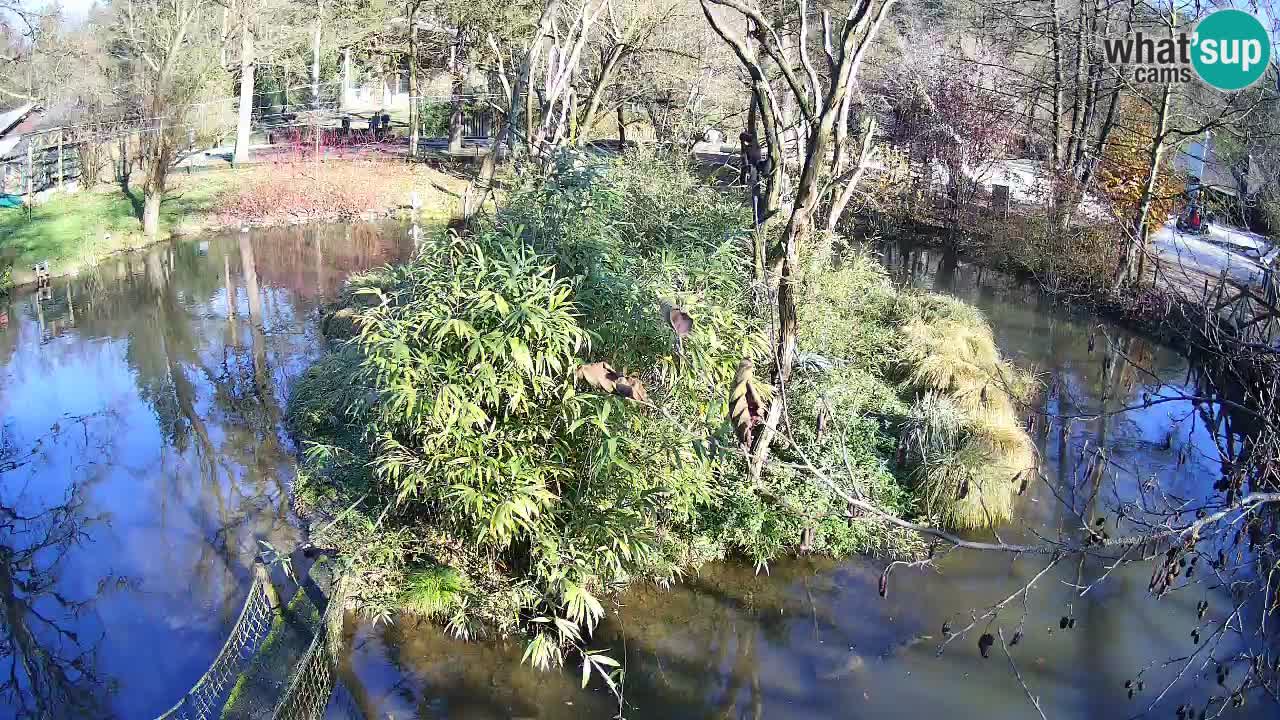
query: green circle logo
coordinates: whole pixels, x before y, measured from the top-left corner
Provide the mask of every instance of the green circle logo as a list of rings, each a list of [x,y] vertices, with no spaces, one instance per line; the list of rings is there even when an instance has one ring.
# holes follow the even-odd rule
[[[1258,81],[1265,72],[1272,55],[1272,48],[1267,30],[1258,18],[1242,10],[1224,9],[1211,13],[1197,24],[1193,41],[1195,48],[1192,54],[1192,65],[1202,80],[1213,87],[1225,91],[1241,90]]]

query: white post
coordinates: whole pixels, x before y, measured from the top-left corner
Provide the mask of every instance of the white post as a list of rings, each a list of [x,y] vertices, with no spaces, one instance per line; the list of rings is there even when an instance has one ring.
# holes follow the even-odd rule
[[[239,165],[248,159],[250,153],[251,119],[254,91],[254,82],[255,68],[253,54],[253,35],[247,16],[242,21],[241,70],[240,90],[236,142],[233,157],[233,165]]]
[[[349,95],[351,90],[351,57],[350,48],[343,49],[343,58],[340,107],[347,107],[350,103]]]
[[[315,25],[313,44],[312,73],[313,109],[319,109],[320,105],[320,64],[321,30],[321,17],[323,13],[322,4],[318,4],[318,14]]]

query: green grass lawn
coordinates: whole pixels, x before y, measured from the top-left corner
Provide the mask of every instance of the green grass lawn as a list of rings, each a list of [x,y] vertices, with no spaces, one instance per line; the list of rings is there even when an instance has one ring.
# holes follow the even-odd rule
[[[11,268],[13,284],[21,285],[35,281],[32,265],[48,260],[52,276],[68,275],[95,264],[111,254],[148,245],[151,241],[143,235],[139,213],[142,200],[140,188],[127,195],[118,185],[104,185],[90,190],[54,196],[30,210],[23,208],[0,208],[0,289],[7,285],[3,272]],[[175,173],[169,183],[171,188],[161,206],[160,241],[174,235],[194,235],[224,226],[226,221],[214,212],[222,198],[234,199],[237,192],[251,192],[260,182],[287,182],[280,168],[271,164],[234,169],[228,168],[190,174]],[[451,216],[468,181],[424,165],[357,163],[352,177],[342,176],[345,183],[379,183],[389,191],[379,202],[386,202],[388,207],[369,207],[370,211],[389,210],[407,202],[411,192],[417,191],[424,204],[419,219],[444,219]],[[274,222],[281,218],[259,218],[250,222]]]
[[[0,210],[0,259],[13,265],[14,280],[19,283],[28,281],[32,264],[48,260],[53,275],[67,274],[92,265],[106,255],[148,244],[133,203],[141,204],[141,191],[135,187],[132,200],[119,186],[104,186],[93,190],[55,196],[30,210],[20,208]],[[236,181],[237,171],[225,170],[192,175],[176,176],[171,184],[175,187],[161,205],[161,238],[207,224],[207,216],[219,194]]]

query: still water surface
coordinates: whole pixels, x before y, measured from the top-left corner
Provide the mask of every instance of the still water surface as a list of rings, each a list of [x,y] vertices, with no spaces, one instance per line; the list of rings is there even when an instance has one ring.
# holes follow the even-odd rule
[[[383,264],[406,254],[408,240],[399,227],[357,226],[258,231],[156,246],[140,254],[122,256],[78,277],[56,280],[46,293],[25,289],[0,302],[0,625],[0,717],[152,718],[174,703],[209,666],[240,609],[259,539],[290,549],[299,535],[287,502],[294,455],[281,423],[286,390],[320,349],[315,311],[351,271]]]
[[[238,612],[260,539],[287,549],[301,536],[288,504],[293,451],[280,422],[289,385],[319,351],[317,309],[350,272],[404,257],[411,245],[404,227],[390,225],[287,229],[169,244],[109,262],[91,273],[57,282],[45,296],[22,291],[8,301],[0,326],[0,618],[0,717],[151,718],[167,707],[205,670]],[[941,625],[1002,599],[1043,567],[1041,560],[954,553],[932,570],[896,571],[887,601],[876,594],[882,564],[868,558],[836,562],[803,558],[775,563],[766,576],[741,563],[716,563],[666,592],[646,587],[626,593],[593,644],[627,661],[626,718],[736,718],[927,717],[944,711],[960,717],[1029,717],[1033,711],[999,647],[983,661],[971,637],[937,655]],[[1210,596],[1200,587],[1156,601],[1147,594],[1148,566],[1119,569],[1080,598],[1074,567],[1055,568],[1036,584],[1014,658],[1050,718],[1128,718],[1144,709],[1171,673],[1157,666],[1146,672],[1146,692],[1129,701],[1122,683],[1151,662],[1187,654],[1197,601]],[[576,672],[538,673],[521,664],[518,643],[460,643],[431,625],[406,621],[378,628],[353,618],[340,674],[347,692],[330,717],[409,718],[611,717],[619,709],[599,688],[581,690]],[[890,245],[884,257],[900,280],[951,292],[985,309],[1005,354],[1042,374],[1045,412],[1072,416],[1117,407],[1188,381],[1185,360],[1095,319],[1066,313],[1011,279],[927,253]],[[1048,481],[1030,486],[1006,539],[1080,524],[1054,494],[1090,517],[1152,475],[1187,497],[1208,496],[1220,470],[1206,418],[1187,403],[1168,403],[1106,419],[1038,423],[1035,431]],[[1079,484],[1081,451],[1099,444],[1130,471],[1107,479],[1097,494]],[[1163,716],[1185,698],[1205,696],[1203,683],[1176,687],[1157,713]],[[1023,616],[1018,602],[1000,618],[1008,637]],[[1250,705],[1234,716],[1266,716],[1275,708]],[[1124,356],[1153,369],[1152,377],[1134,370]],[[1057,629],[1063,614],[1078,620],[1073,630]]]

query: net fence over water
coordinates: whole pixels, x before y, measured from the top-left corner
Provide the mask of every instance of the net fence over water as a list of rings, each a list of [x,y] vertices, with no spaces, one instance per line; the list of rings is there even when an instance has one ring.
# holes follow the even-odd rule
[[[210,720],[219,717],[224,702],[236,679],[252,659],[263,639],[270,630],[275,614],[268,590],[260,579],[255,578],[241,612],[225,644],[207,671],[176,704],[156,720]]]
[[[324,717],[336,684],[336,671],[343,644],[343,624],[346,601],[346,584],[341,574],[334,581],[323,617],[323,621],[311,643],[297,665],[271,716],[273,720],[320,720]]]

